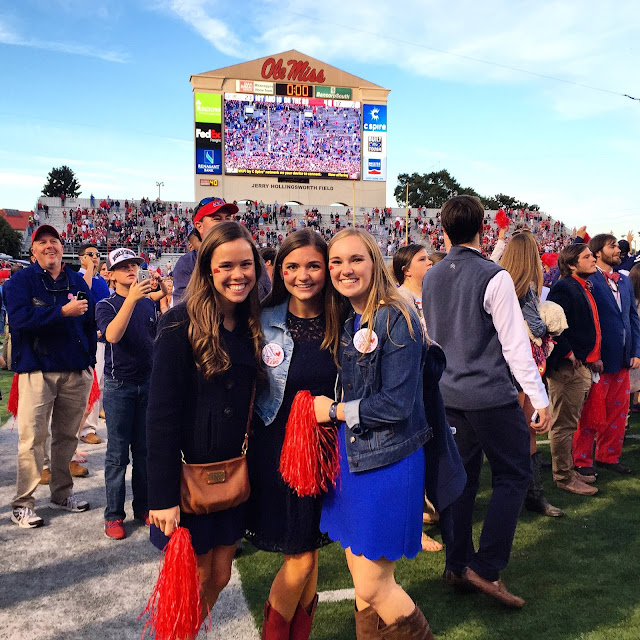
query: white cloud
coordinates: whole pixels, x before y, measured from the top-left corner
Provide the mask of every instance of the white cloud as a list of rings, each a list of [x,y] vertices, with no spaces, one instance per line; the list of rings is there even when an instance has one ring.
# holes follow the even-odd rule
[[[585,85],[624,94],[634,92],[640,54],[634,46],[640,26],[640,5],[631,0],[611,0],[586,4],[580,0],[511,2],[507,0],[490,0],[480,3],[469,0],[456,0],[446,3],[435,0],[405,0],[399,5],[381,0],[327,0],[321,4],[313,0],[268,0],[252,3],[250,12],[236,4],[237,16],[226,3],[213,0],[169,0],[168,8],[189,24],[222,53],[246,59],[292,48],[345,68],[345,59],[364,63],[396,66],[414,74],[467,84],[530,85],[537,87],[546,102],[564,117],[577,118],[614,110],[638,107],[628,99],[578,86]]]
[[[217,49],[225,55],[236,56],[243,55],[240,39],[223,21],[211,15],[219,12],[220,3],[206,0],[169,0],[165,7],[189,25],[200,35]]]
[[[92,57],[104,60],[109,62],[122,63],[127,62],[128,58],[127,54],[117,50],[105,50],[88,46],[66,42],[51,41],[32,38],[26,38],[22,36],[16,31],[11,29],[8,25],[4,24],[0,17],[0,44],[25,47],[58,52],[86,57]]]

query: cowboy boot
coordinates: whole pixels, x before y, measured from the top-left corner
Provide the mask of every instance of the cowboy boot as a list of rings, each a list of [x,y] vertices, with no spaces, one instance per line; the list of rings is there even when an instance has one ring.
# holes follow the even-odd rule
[[[270,605],[268,600],[265,604],[264,619],[261,636],[261,640],[289,640],[290,627],[291,623],[285,620],[279,612]]]
[[[409,616],[402,617],[392,624],[383,626],[381,619],[378,631],[382,640],[436,640],[431,631],[428,622],[417,605]]]
[[[560,509],[550,504],[547,500],[543,493],[542,474],[542,460],[538,451],[531,456],[533,468],[533,474],[524,504],[525,508],[529,511],[535,512],[550,517],[559,517],[564,516],[564,512]]]
[[[370,606],[359,611],[354,606],[355,616],[356,638],[358,640],[381,640],[382,636],[378,633],[378,624],[381,623],[379,616],[372,606]]]
[[[310,633],[315,612],[318,601],[318,595],[316,594],[309,606],[305,608],[298,604],[292,620],[290,624],[289,640],[308,640]]]

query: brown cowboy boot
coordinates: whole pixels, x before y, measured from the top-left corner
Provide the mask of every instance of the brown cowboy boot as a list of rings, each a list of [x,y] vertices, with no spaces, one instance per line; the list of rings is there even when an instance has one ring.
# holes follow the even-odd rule
[[[436,640],[431,631],[428,622],[417,605],[413,612],[408,616],[402,617],[394,623],[386,626],[380,621],[379,636],[382,640]]]
[[[359,611],[354,606],[355,614],[356,640],[380,640],[383,638],[378,631],[378,626],[380,619],[377,613],[372,606],[369,606]]]

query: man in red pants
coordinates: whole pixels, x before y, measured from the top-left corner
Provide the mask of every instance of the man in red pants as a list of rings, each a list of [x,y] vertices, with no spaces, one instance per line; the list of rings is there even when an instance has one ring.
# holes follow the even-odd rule
[[[588,278],[593,284],[592,294],[596,302],[602,333],[601,354],[603,370],[599,380],[592,388],[573,439],[573,458],[576,471],[584,475],[594,475],[593,458],[593,445],[595,437],[595,465],[622,474],[631,473],[631,469],[619,462],[623,444],[626,419],[629,408],[629,368],[636,369],[640,366],[640,328],[632,284],[627,276],[614,272],[614,267],[620,264],[620,251],[615,236],[607,234],[598,234],[590,240],[589,247],[596,259],[597,272]],[[604,400],[604,412],[602,406]]]

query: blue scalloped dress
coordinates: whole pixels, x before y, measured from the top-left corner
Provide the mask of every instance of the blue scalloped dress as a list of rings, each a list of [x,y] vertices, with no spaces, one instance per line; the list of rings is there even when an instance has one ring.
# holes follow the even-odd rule
[[[343,548],[350,548],[354,555],[362,555],[371,560],[377,560],[383,557],[394,562],[402,557],[413,558],[421,551],[421,544],[425,467],[424,451],[422,447],[402,460],[373,470],[353,473],[349,470],[345,438],[350,435],[344,422],[339,427],[338,436],[340,455],[340,476],[335,489],[331,489],[324,497],[320,526],[320,530],[327,533],[332,540],[338,541]],[[344,401],[353,400],[347,392],[345,384]]]

